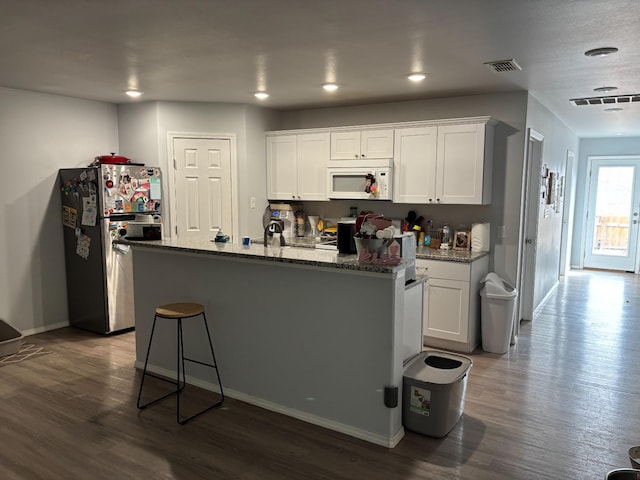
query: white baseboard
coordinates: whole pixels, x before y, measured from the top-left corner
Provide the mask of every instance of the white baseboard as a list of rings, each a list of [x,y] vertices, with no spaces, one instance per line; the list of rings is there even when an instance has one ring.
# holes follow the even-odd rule
[[[224,391],[225,395],[240,401],[282,414],[316,425],[385,447],[392,448],[396,446],[404,436],[404,428],[402,427],[391,437],[387,437],[360,429],[295,409],[291,408],[231,389],[225,387]],[[219,393],[218,385],[187,376],[187,383],[194,385],[201,388]],[[147,370],[153,373],[171,378],[175,378],[175,371],[149,365]],[[141,370],[144,368],[144,362],[136,361],[134,366]]]
[[[547,293],[545,296],[534,310],[533,313],[533,317],[535,320],[535,316],[539,313],[546,303],[557,289],[559,285],[559,281],[556,281],[556,282],[553,286]]]
[[[61,322],[31,329],[26,330],[21,332],[23,336],[28,336],[41,333],[66,327],[70,326],[69,322]]]

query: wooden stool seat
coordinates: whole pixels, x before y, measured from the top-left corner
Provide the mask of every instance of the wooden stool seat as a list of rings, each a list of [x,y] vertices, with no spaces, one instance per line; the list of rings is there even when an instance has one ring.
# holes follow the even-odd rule
[[[138,396],[137,407],[143,409],[175,394],[177,399],[176,417],[179,424],[184,424],[211,409],[223,405],[224,395],[209,329],[203,304],[185,302],[166,304],[156,308],[148,345]],[[214,369],[220,392],[220,399],[216,402],[185,419],[181,413],[181,395],[186,386],[185,362],[193,363]],[[159,318],[169,320],[175,320],[177,325],[176,337],[177,363],[175,380],[160,376],[147,370],[150,352],[153,342],[153,338],[156,327],[156,323]],[[184,338],[182,326],[182,320],[190,317],[201,316],[209,345],[212,363],[186,357],[184,350]],[[175,386],[174,390],[160,397],[142,404],[141,399],[146,376],[151,376]]]
[[[155,309],[156,316],[157,315],[164,318],[187,318],[202,314],[204,311],[204,306],[196,303],[173,303],[160,306]]]

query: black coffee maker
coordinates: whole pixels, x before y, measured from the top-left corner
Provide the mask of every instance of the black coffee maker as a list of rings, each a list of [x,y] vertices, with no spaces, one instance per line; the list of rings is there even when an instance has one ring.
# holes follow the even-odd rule
[[[351,220],[339,221],[337,225],[337,245],[339,253],[346,254],[356,254],[357,252],[354,238],[356,225],[355,219]]]

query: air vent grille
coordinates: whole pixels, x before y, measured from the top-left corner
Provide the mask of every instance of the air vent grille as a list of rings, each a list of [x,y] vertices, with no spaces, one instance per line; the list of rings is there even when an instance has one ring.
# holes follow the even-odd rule
[[[570,99],[571,104],[576,106],[595,105],[606,105],[626,103],[636,102],[640,102],[640,94],[633,94],[629,95],[621,95],[601,97],[580,98]]]
[[[499,73],[514,71],[521,71],[522,69],[516,62],[515,60],[511,59],[496,61],[488,62],[483,63],[492,70]]]

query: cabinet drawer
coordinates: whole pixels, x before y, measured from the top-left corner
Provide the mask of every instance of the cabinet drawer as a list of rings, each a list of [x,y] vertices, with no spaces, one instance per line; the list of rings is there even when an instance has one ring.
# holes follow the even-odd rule
[[[426,274],[427,274],[429,278],[438,278],[452,280],[464,281],[469,282],[470,280],[471,264],[455,262],[442,261],[436,260],[416,259],[416,267],[419,269],[427,268]]]

